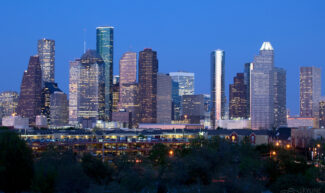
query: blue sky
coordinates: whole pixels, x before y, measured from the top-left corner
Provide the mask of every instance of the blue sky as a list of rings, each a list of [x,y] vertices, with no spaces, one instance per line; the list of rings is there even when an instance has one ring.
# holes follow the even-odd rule
[[[102,0],[83,1],[65,0],[27,0],[0,1],[0,52],[1,62],[0,91],[9,90],[19,91],[22,75],[27,66],[30,55],[37,54],[37,40],[44,37],[56,40],[56,80],[63,91],[68,92],[68,79],[69,61],[79,58],[83,52],[83,40],[87,40],[87,48],[95,48],[95,27],[102,25],[110,25],[115,27],[114,52],[114,74],[118,74],[118,62],[123,53],[127,51],[140,51],[147,47],[151,47],[158,52],[159,66],[159,71],[164,73],[181,70],[195,72],[195,93],[210,93],[210,51],[217,49],[223,49],[226,53],[226,92],[228,96],[228,87],[237,72],[242,72],[245,61],[249,63],[258,52],[263,41],[270,41],[275,49],[275,65],[287,69],[287,105],[291,112],[297,114],[299,110],[299,66],[312,66],[323,67],[324,63],[325,43],[325,1],[273,0],[204,0],[198,1],[184,0]]]

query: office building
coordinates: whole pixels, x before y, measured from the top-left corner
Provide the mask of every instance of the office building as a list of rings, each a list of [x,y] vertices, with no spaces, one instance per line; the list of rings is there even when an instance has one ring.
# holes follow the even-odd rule
[[[157,80],[157,123],[166,123],[170,124],[171,123],[172,109],[172,81],[171,77],[166,74],[164,74],[158,73]]]
[[[325,128],[325,98],[323,97],[322,97],[319,102],[319,120],[318,118],[319,122],[319,128]]]
[[[237,74],[234,78],[234,83],[229,85],[229,119],[246,119],[248,118],[247,101],[247,86],[245,83],[244,77],[244,73],[237,73]]]
[[[212,104],[211,109],[211,125],[212,129],[216,129],[218,127],[217,122],[219,120],[223,119],[225,115],[226,98],[225,95],[225,52],[222,50],[216,50],[211,53],[211,100]]]
[[[68,124],[68,104],[67,95],[61,91],[55,91],[55,92],[51,94],[50,101],[50,126],[56,128],[63,126],[67,126]]]
[[[120,60],[119,68],[120,78],[120,83],[122,89],[123,87],[122,85],[126,83],[135,83],[137,79],[137,53],[133,52],[127,52],[125,53],[124,53]]]
[[[205,104],[204,95],[200,94],[198,95],[183,95],[182,98],[182,118],[189,121],[189,123],[194,124],[199,124],[201,120],[203,120],[205,116],[205,111],[204,106]]]
[[[84,128],[92,128],[95,123],[99,120],[104,120],[105,116],[105,83],[104,70],[105,64],[103,60],[99,54],[97,54],[95,50],[89,50],[81,57],[80,64],[80,69],[78,85],[78,117],[78,121],[82,126]]]
[[[271,129],[274,125],[274,63],[274,51],[272,46],[270,42],[264,42],[260,50],[259,55],[255,56],[252,69],[251,70],[251,80],[250,78],[251,90],[250,96],[251,100],[250,102],[251,108],[251,129]]]
[[[286,126],[287,124],[287,118],[286,99],[286,72],[285,70],[281,68],[275,67],[274,70],[274,127],[276,128],[280,126]]]
[[[114,28],[109,26],[106,26],[102,27],[97,27],[96,30],[96,48],[97,52],[101,57],[104,62],[104,66],[105,72],[104,71],[105,81],[104,79],[105,85],[104,83],[105,89],[105,120],[111,120],[112,113],[113,97],[112,89],[113,85],[113,42]]]
[[[157,52],[149,48],[147,48],[139,53],[139,88],[140,108],[140,122],[145,123],[156,123],[157,119],[157,77],[158,67]]]
[[[170,72],[169,75],[172,79],[174,81],[178,83],[179,91],[179,96],[188,95],[194,95],[194,82],[195,76],[194,78],[194,73],[188,72]]]
[[[42,80],[42,72],[40,64],[39,57],[37,56],[31,56],[29,61],[28,68],[24,73],[21,85],[20,93],[17,110],[17,114],[25,118],[29,119],[30,124],[35,124],[35,119],[37,114],[38,116],[41,112],[41,102]]]
[[[112,89],[113,96],[112,100],[113,98],[112,102],[113,100],[112,107],[112,111],[114,112],[118,112],[119,110],[119,104],[120,88],[118,81],[117,84],[113,84]]]
[[[319,110],[318,106],[321,95],[321,70],[320,68],[312,67],[301,67],[300,70],[300,117],[308,117],[317,118],[318,116]]]
[[[58,87],[57,83],[51,82],[44,82],[44,86],[42,90],[41,97],[41,115],[44,115],[47,119],[47,124],[49,125],[51,124],[51,120],[50,116],[51,112],[51,98],[53,93],[56,92],[62,92]]]
[[[172,81],[172,120],[176,121],[181,119],[181,96],[179,94],[179,83],[173,80]]]
[[[246,95],[247,107],[246,107],[248,118],[250,117],[250,72],[253,65],[253,63],[245,63],[244,68],[244,83],[246,86]]]
[[[46,82],[54,82],[55,80],[55,41],[53,40],[43,38],[43,39],[38,40],[38,54],[41,67],[42,71],[42,79],[43,83]]]
[[[16,113],[17,108],[18,104],[19,94],[17,92],[11,91],[5,91],[0,93],[0,106],[2,110],[1,112],[3,116],[9,116]]]
[[[70,63],[69,76],[69,125],[73,126],[77,126],[78,124],[78,100],[79,92],[78,92],[80,76],[80,65],[81,67],[80,59],[76,59],[75,61],[71,61]]]
[[[126,110],[124,111],[132,113],[132,124],[135,128],[136,127],[139,121],[139,106],[140,106],[138,94],[139,92],[139,87],[137,83],[124,83],[123,85],[123,89],[120,89],[121,93],[120,91],[119,109]]]

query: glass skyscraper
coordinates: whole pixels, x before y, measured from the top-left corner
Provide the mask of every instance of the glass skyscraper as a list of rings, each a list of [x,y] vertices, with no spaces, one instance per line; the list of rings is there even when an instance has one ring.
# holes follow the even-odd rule
[[[53,40],[42,38],[44,39],[38,40],[38,54],[42,71],[42,79],[44,85],[44,82],[54,82],[55,74],[55,41]]]
[[[162,74],[158,73],[157,80],[157,123],[164,123],[169,124],[171,123],[172,109],[172,82],[171,77],[166,74]]]
[[[178,83],[179,91],[179,96],[188,95],[194,95],[194,73],[188,72],[170,72],[169,75],[172,79],[173,81]]]
[[[319,102],[321,95],[321,70],[320,68],[312,67],[301,67],[300,70],[300,116],[302,117],[317,118],[319,113]]]
[[[61,91],[55,91],[55,92],[51,94],[50,103],[50,121],[51,119],[50,126],[53,127],[57,127],[64,126],[68,125],[68,104],[67,95]]]
[[[80,74],[79,72],[78,91],[78,122],[85,128],[92,128],[94,124],[95,124],[97,120],[103,120],[105,115],[105,100],[104,102],[105,95],[104,91],[105,87],[104,86],[105,82],[104,75],[104,63],[101,57],[97,54],[95,50],[89,50],[81,57]]]
[[[274,51],[272,45],[268,42],[264,42],[260,50],[259,55],[255,56],[252,69],[251,70],[251,99],[250,103],[251,107],[251,129],[272,129],[274,122]]]
[[[286,71],[282,68],[275,67],[274,70],[274,127],[285,126],[287,125],[287,118],[286,99]]]
[[[104,71],[105,81],[105,119],[107,120],[111,120],[112,116],[112,112],[113,98],[112,93],[113,95],[112,85],[113,87],[113,36],[114,28],[110,26],[105,26],[101,27],[97,27],[96,30],[96,45],[97,53],[100,55],[104,62],[104,67],[105,73]]]
[[[247,104],[247,87],[244,80],[244,73],[237,73],[237,74],[234,78],[234,83],[229,85],[229,119],[247,119],[248,117]]]
[[[217,124],[218,120],[224,119],[225,113],[226,100],[225,93],[225,52],[222,50],[217,50],[213,51],[211,54],[211,100],[212,104],[211,111],[211,125],[212,129],[216,129],[218,126]]]
[[[78,93],[80,74],[80,65],[81,67],[80,59],[76,59],[75,61],[71,61],[70,63],[69,78],[69,124],[73,126],[76,126],[78,123],[78,99],[79,93]]]

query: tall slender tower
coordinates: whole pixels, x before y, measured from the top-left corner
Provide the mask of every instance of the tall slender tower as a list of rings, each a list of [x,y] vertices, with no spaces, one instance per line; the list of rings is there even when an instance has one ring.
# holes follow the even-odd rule
[[[274,61],[274,51],[272,46],[270,42],[264,42],[260,50],[259,55],[255,56],[251,73],[251,99],[250,103],[251,107],[251,125],[252,129],[272,129],[274,122]]]
[[[31,56],[29,62],[28,69],[24,73],[21,85],[21,89],[20,94],[17,110],[17,114],[27,118],[29,118],[30,125],[35,123],[35,119],[37,115],[40,115],[41,111],[41,103],[42,81],[42,72],[40,64],[39,57],[37,56]]]
[[[43,84],[46,82],[54,82],[55,78],[55,41],[53,40],[43,38],[43,39],[38,40],[38,54],[41,67],[42,71],[42,78]]]
[[[246,91],[247,93],[247,87],[244,81],[244,73],[237,73],[236,77],[234,77],[234,83],[229,85],[229,118],[232,119],[247,119],[248,117],[247,104],[247,96]]]
[[[321,95],[321,70],[320,68],[312,67],[301,67],[300,70],[300,116],[303,117],[317,118],[319,113],[319,102]]]
[[[140,122],[145,123],[156,123],[157,119],[157,77],[158,67],[157,52],[149,48],[147,48],[139,53],[139,88],[140,110]]]
[[[80,69],[80,65],[81,67],[80,59],[76,59],[75,61],[71,61],[70,63],[69,78],[69,124],[73,126],[76,126],[78,123],[78,105],[79,89]]]
[[[220,120],[224,118],[225,114],[226,96],[225,98],[225,52],[222,50],[216,50],[211,53],[211,99],[212,103],[211,116],[211,123],[212,129],[216,129],[218,127],[217,123],[219,119]]]
[[[286,71],[282,68],[275,67],[274,70],[274,127],[285,126],[287,125],[287,117],[286,98]]]
[[[172,81],[171,77],[166,74],[164,74],[158,73],[157,80],[157,123],[165,123],[169,124],[171,123],[172,109]]]
[[[104,62],[105,66],[105,74],[104,72],[105,80],[105,119],[107,120],[111,120],[112,116],[112,107],[113,103],[112,98],[113,89],[112,91],[113,81],[113,36],[114,28],[110,26],[106,26],[102,27],[97,27],[96,30],[96,45],[97,53],[100,55]]]

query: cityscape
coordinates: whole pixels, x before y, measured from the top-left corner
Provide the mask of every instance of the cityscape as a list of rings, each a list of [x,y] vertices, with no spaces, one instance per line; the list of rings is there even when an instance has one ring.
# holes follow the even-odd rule
[[[178,70],[160,59],[160,46],[148,46],[138,50],[126,47],[119,58],[115,50],[119,43],[116,38],[127,34],[119,34],[121,26],[109,25],[99,25],[86,31],[96,40],[90,43],[84,36],[83,43],[79,45],[80,54],[65,62],[64,69],[69,79],[61,79],[62,71],[58,71],[57,54],[67,50],[68,42],[60,42],[51,37],[41,36],[31,45],[27,45],[29,50],[37,50],[23,63],[25,71],[14,71],[8,82],[21,80],[19,90],[0,90],[0,192],[204,192],[325,192],[325,97],[322,85],[322,68],[313,62],[292,66],[278,65],[282,62],[276,57],[283,48],[275,46],[271,40],[268,35],[255,46],[255,54],[244,57],[251,59],[241,61],[240,69],[228,62],[233,56],[230,50],[216,44],[214,48],[204,53],[207,63],[196,68],[204,68],[209,73],[200,74],[185,64]],[[294,75],[299,91],[292,88],[293,69],[296,69]],[[292,92],[299,93],[299,100],[292,97]],[[303,53],[295,53],[292,57],[298,57]],[[244,42],[238,42],[238,46],[243,46]],[[3,88],[8,83],[2,82]],[[61,85],[62,81],[68,88]],[[96,46],[91,48],[88,44]],[[203,82],[203,78],[209,82]]]

